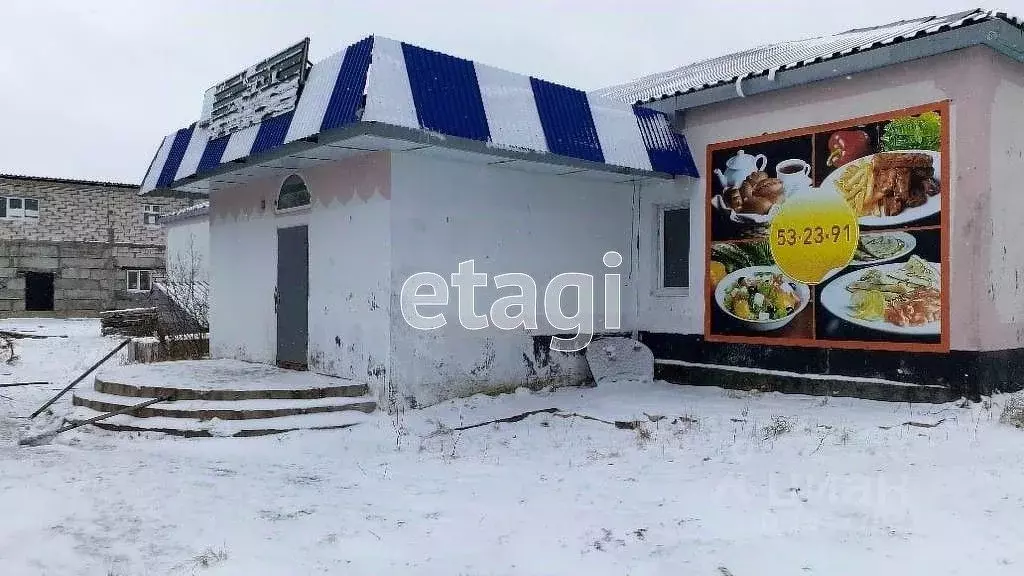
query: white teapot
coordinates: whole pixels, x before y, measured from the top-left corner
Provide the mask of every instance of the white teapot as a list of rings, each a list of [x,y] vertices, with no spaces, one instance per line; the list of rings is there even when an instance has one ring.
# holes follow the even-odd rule
[[[734,157],[726,161],[726,171],[723,173],[720,169],[715,169],[714,172],[723,188],[738,187],[755,171],[764,171],[767,165],[767,159],[765,155],[761,154],[754,156],[746,153],[741,148]]]

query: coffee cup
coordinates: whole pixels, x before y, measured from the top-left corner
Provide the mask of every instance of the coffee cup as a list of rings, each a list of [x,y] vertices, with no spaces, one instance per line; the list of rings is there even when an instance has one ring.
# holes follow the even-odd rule
[[[782,181],[785,190],[789,193],[804,189],[810,187],[811,183],[810,172],[811,174],[811,166],[805,161],[798,159],[791,159],[780,162],[776,166],[776,172],[778,179]]]

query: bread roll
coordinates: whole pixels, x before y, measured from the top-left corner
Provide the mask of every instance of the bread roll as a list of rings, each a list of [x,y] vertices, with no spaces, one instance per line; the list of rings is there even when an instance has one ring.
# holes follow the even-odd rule
[[[773,202],[765,198],[754,196],[744,201],[741,212],[765,215],[770,211],[773,206]]]
[[[784,187],[782,181],[776,178],[769,178],[759,182],[753,189],[752,194],[755,197],[766,199],[774,203],[781,197]]]

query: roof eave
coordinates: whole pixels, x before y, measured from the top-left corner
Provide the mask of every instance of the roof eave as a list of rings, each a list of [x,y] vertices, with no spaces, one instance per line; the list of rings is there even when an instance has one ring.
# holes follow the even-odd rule
[[[794,68],[777,71],[773,79],[767,74],[741,79],[742,95],[738,92],[735,81],[690,92],[668,96],[639,104],[669,114],[674,112],[817,82],[839,78],[975,46],[983,45],[1024,64],[1024,36],[1019,28],[1002,19],[994,19],[918,38],[911,39]]]
[[[517,160],[563,166],[570,169],[586,170],[619,174],[642,180],[646,179],[671,180],[676,176],[666,173],[611,165],[564,156],[527,150],[519,150],[492,146],[485,142],[457,137],[430,133],[422,130],[375,122],[360,121],[340,128],[320,133],[314,137],[288,143],[262,154],[222,164],[215,169],[172,182],[168,188],[172,190],[214,178],[229,175],[246,167],[280,159],[324,145],[334,144],[362,136],[372,136],[423,145],[424,147],[437,146],[449,149],[494,156],[500,159]],[[146,195],[158,195],[163,189],[159,188],[142,193]],[[379,150],[365,149],[368,154]]]

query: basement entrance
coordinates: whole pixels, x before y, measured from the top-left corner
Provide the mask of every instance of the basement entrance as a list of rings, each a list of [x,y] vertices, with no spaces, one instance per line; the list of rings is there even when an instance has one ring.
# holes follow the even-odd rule
[[[54,273],[29,272],[25,272],[25,311],[54,311]]]

